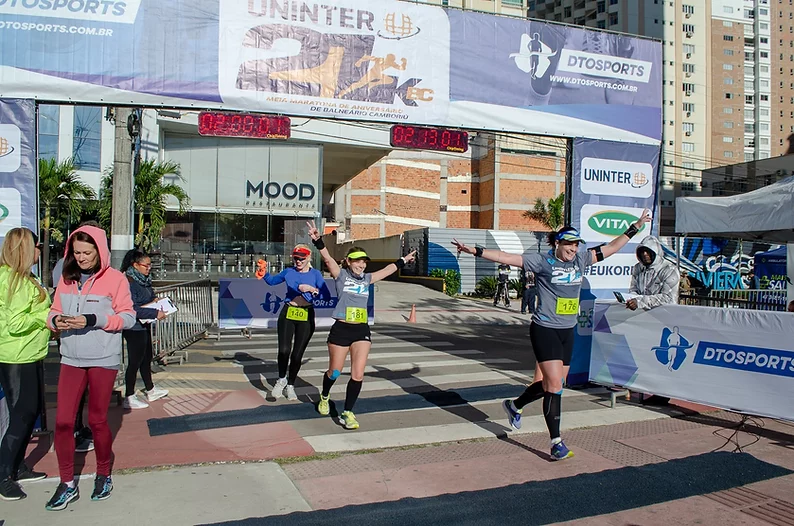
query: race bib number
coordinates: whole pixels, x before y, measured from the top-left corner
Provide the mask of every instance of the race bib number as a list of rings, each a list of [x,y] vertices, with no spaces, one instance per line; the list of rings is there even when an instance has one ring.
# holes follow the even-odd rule
[[[298,321],[308,321],[309,314],[307,309],[291,306],[289,306],[287,311],[286,318],[291,320]]]
[[[346,312],[345,321],[351,323],[367,323],[368,317],[366,308],[347,307]]]
[[[556,306],[556,314],[561,315],[574,315],[578,314],[579,310],[579,298],[558,298]]]

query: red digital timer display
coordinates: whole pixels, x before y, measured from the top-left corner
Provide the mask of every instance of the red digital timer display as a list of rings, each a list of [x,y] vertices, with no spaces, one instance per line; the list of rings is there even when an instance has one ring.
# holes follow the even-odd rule
[[[199,135],[206,136],[237,137],[271,139],[286,139],[290,138],[291,124],[290,117],[228,112],[203,111],[199,113],[198,122]]]
[[[437,150],[455,152],[466,152],[468,149],[468,133],[464,131],[441,128],[420,127],[407,125],[393,125],[391,128],[391,145],[395,147],[415,149],[420,149]]]

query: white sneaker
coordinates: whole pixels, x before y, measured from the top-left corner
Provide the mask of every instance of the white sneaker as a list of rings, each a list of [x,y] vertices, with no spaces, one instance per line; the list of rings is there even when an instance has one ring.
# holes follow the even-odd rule
[[[149,407],[148,403],[135,395],[127,397],[123,400],[123,408],[128,409],[141,409]]]
[[[298,400],[295,390],[293,385],[287,385],[285,391],[287,400],[293,401]]]
[[[148,391],[144,391],[146,397],[149,403],[165,397],[168,396],[169,391],[165,389],[160,388],[155,385],[152,389]]]
[[[283,391],[287,385],[287,378],[279,378],[276,383],[275,383],[271,392],[272,396],[276,399],[280,398],[284,395]]]

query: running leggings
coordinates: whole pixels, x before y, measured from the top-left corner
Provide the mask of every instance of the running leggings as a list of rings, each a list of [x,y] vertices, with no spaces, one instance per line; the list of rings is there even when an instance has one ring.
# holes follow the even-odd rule
[[[0,443],[0,481],[15,474],[23,464],[31,434],[40,411],[40,367],[38,362],[18,364],[0,363],[0,383],[5,395],[5,401],[0,403],[6,403],[9,411],[9,426]]]
[[[153,389],[153,385],[151,369],[151,363],[153,359],[152,339],[150,329],[146,326],[144,330],[132,330],[122,331],[127,344],[128,358],[128,364],[125,375],[126,390],[125,397],[132,396],[135,392],[136,378],[139,370],[147,391]]]
[[[61,364],[58,386],[55,437],[55,448],[58,461],[61,482],[66,483],[71,482],[74,478],[75,438],[73,428],[81,397],[88,385],[88,423],[94,439],[98,475],[109,476],[111,469],[112,445],[112,436],[107,420],[107,414],[118,370],[98,367],[82,368]]]
[[[315,330],[315,316],[313,307],[308,308],[309,319],[305,321],[298,321],[287,319],[288,304],[281,311],[277,322],[278,342],[278,360],[279,378],[287,377],[288,368],[289,374],[287,381],[288,385],[294,385],[301,366],[304,353]]]

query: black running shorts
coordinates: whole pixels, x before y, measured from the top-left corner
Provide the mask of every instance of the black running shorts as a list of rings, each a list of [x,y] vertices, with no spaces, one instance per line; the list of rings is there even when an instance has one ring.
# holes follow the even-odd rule
[[[368,323],[349,323],[337,320],[333,325],[329,333],[327,343],[344,347],[348,347],[355,342],[360,341],[371,342],[371,331]]]
[[[530,326],[530,339],[536,358],[537,362],[543,362],[557,360],[561,360],[564,366],[570,365],[573,350],[574,334],[575,327],[564,329],[543,327],[533,322]]]

